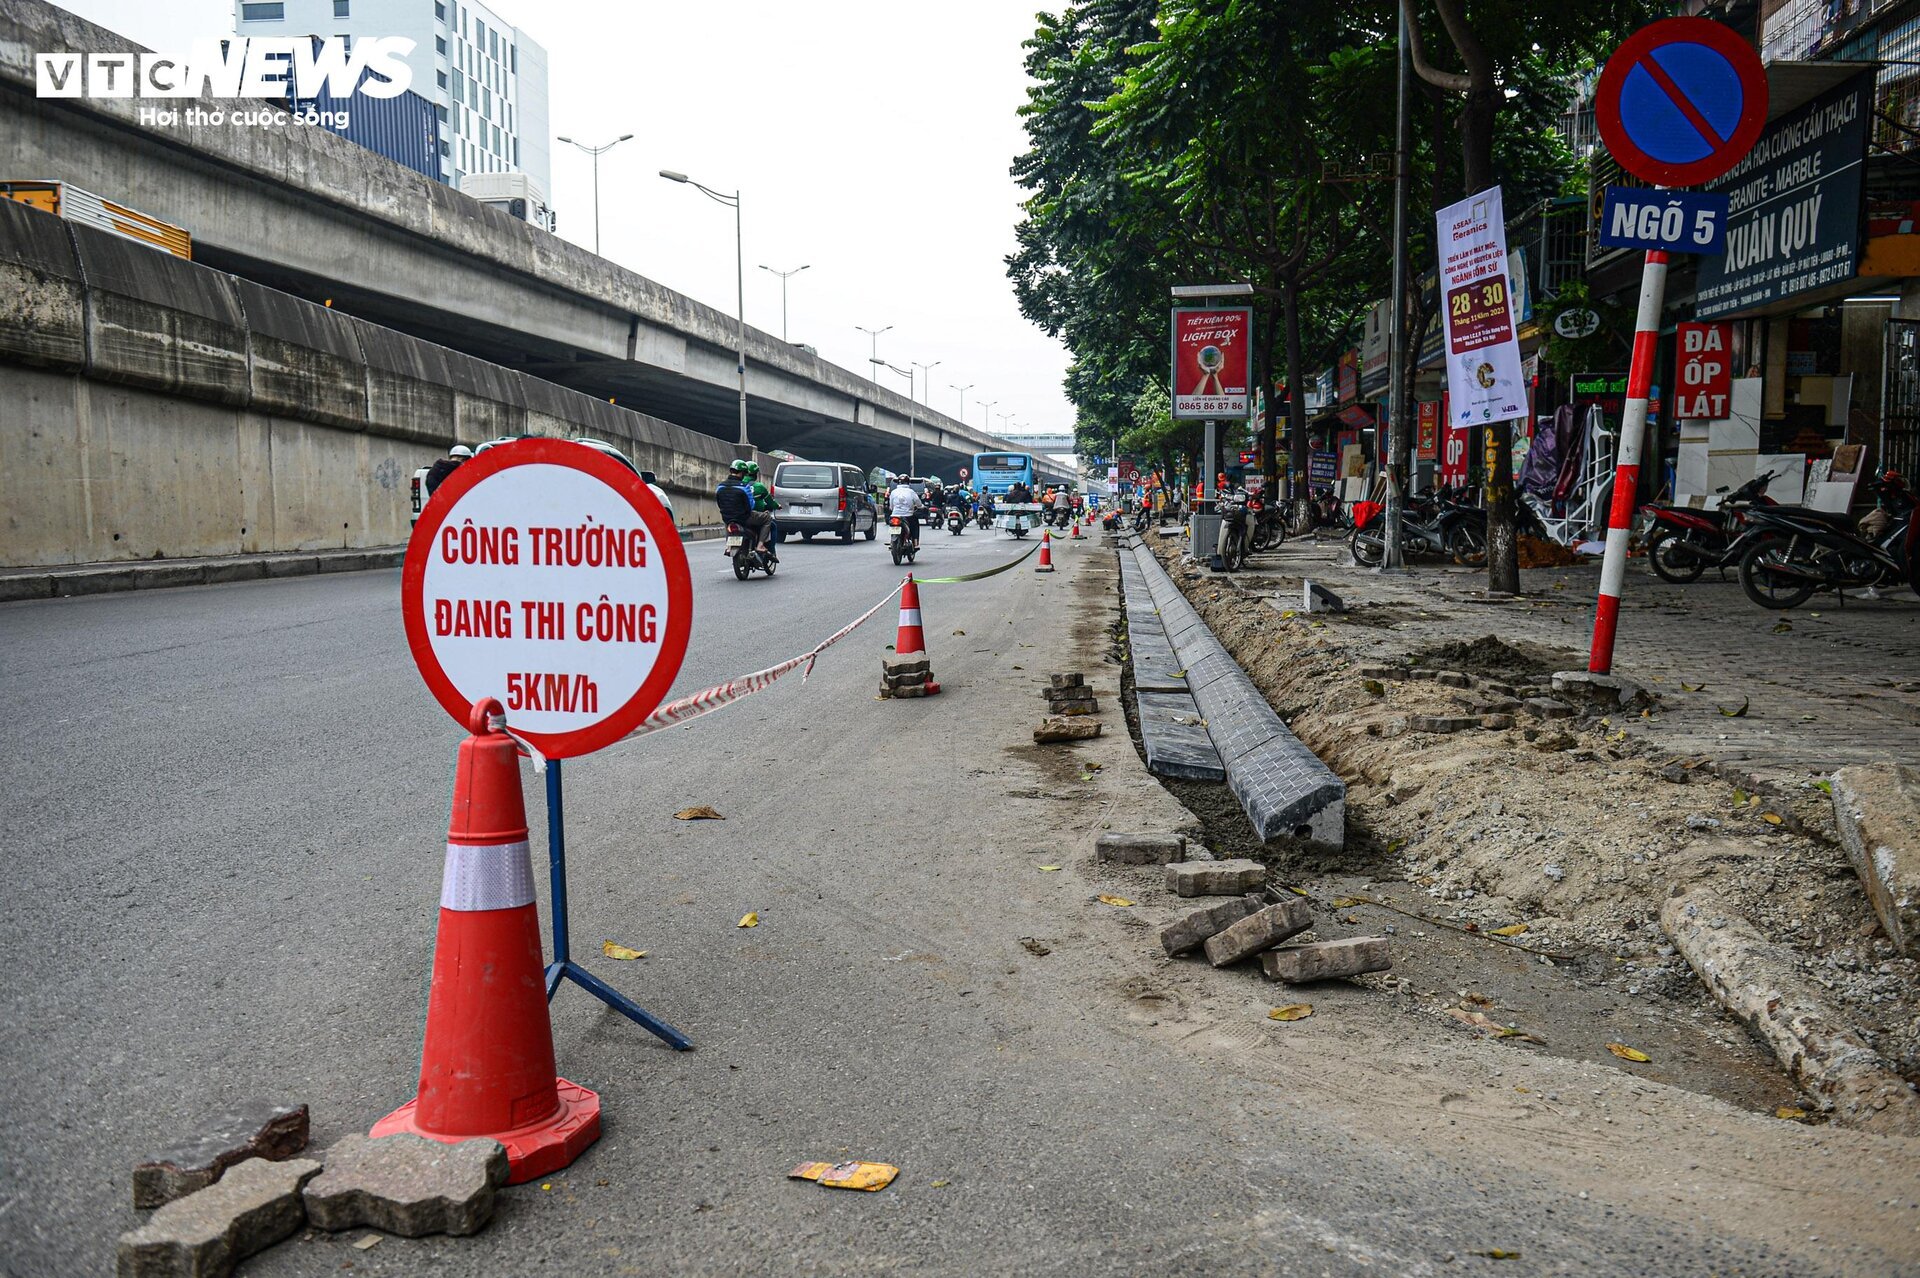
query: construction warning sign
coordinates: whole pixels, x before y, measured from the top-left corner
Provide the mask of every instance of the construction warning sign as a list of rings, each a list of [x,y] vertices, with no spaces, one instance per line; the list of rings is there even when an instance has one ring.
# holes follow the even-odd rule
[[[402,578],[404,624],[414,659],[436,699],[463,725],[475,700],[498,698],[514,731],[553,759],[590,753],[624,736],[659,705],[680,668],[691,628],[692,596],[687,558],[670,516],[634,471],[604,452],[565,440],[526,439],[488,449],[455,470],[429,500],[409,543]]]

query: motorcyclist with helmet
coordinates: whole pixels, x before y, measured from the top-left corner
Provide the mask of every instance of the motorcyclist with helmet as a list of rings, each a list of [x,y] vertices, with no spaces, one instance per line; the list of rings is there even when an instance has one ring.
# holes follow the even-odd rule
[[[904,537],[908,545],[917,546],[919,541],[919,514],[925,507],[919,492],[906,482],[906,476],[896,477],[895,484],[888,494],[888,511],[890,517],[898,517],[902,523]]]
[[[755,512],[765,514],[767,521],[763,542],[772,560],[778,562],[777,546],[779,542],[779,532],[773,512],[779,508],[779,504],[773,497],[770,489],[759,477],[759,467],[757,462],[748,459],[745,463],[748,486],[753,496],[753,508]]]
[[[730,464],[728,477],[715,489],[716,504],[724,521],[748,529],[772,554],[768,539],[771,533],[772,517],[770,513],[756,509],[756,495],[752,486],[749,467],[753,464],[744,460],[735,460]]]

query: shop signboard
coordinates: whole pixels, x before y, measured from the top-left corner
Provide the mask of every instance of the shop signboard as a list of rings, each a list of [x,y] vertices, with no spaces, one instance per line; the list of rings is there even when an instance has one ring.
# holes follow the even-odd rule
[[[1437,212],[1436,216],[1440,263],[1441,316],[1445,329],[1445,362],[1452,423],[1473,424],[1524,417],[1527,409],[1511,288],[1508,278],[1502,191],[1497,185]]]
[[[1468,459],[1471,428],[1466,424],[1448,423],[1445,428],[1440,470],[1440,485],[1448,487],[1465,487],[1468,477]]]
[[[1327,452],[1313,452],[1309,462],[1309,477],[1311,485],[1315,487],[1333,483],[1337,477],[1337,455]]]
[[[1442,405],[1433,401],[1424,401],[1418,404],[1418,430],[1416,438],[1415,457],[1419,460],[1434,460],[1438,453],[1438,432]]]
[[[1389,300],[1374,303],[1368,312],[1361,349],[1361,364],[1358,390],[1361,395],[1372,395],[1386,386],[1388,380],[1391,304]]]
[[[1344,404],[1351,403],[1358,398],[1360,356],[1358,350],[1349,350],[1340,356],[1336,370],[1338,402]]]
[[[1244,419],[1249,413],[1251,380],[1250,369],[1252,313],[1248,308],[1174,308],[1172,315],[1172,417],[1177,420]]]
[[[1729,417],[1732,374],[1730,355],[1732,325],[1727,323],[1696,323],[1679,323],[1677,332],[1676,395],[1676,417],[1682,419],[1723,419]]]
[[[1749,155],[1703,189],[1727,195],[1730,207],[1723,255],[1700,260],[1695,311],[1699,320],[1745,311],[1855,277],[1862,249],[1864,161],[1870,135],[1873,77],[1866,72],[1782,116],[1767,127]]]

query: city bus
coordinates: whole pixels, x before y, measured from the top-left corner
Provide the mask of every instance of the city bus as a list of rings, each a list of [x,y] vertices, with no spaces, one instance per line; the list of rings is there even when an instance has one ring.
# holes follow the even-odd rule
[[[1034,483],[1034,459],[1029,453],[992,452],[973,455],[972,482],[979,492],[1001,498],[1017,483],[1025,484],[1030,490]]]

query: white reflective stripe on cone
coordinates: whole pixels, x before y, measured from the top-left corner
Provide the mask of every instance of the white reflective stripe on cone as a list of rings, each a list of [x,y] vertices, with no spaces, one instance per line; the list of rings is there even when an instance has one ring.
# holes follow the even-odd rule
[[[1603,569],[1600,587],[1601,594],[1618,598],[1622,591],[1627,561],[1627,545],[1629,530],[1622,528],[1608,529],[1606,539],[1607,547],[1603,562]]]
[[[528,841],[523,840],[506,844],[474,846],[448,843],[441,902],[441,909],[461,911],[478,911],[514,908],[532,904],[535,900]]]
[[[902,609],[900,615],[900,625],[917,626],[922,624],[920,611],[916,609]]]

